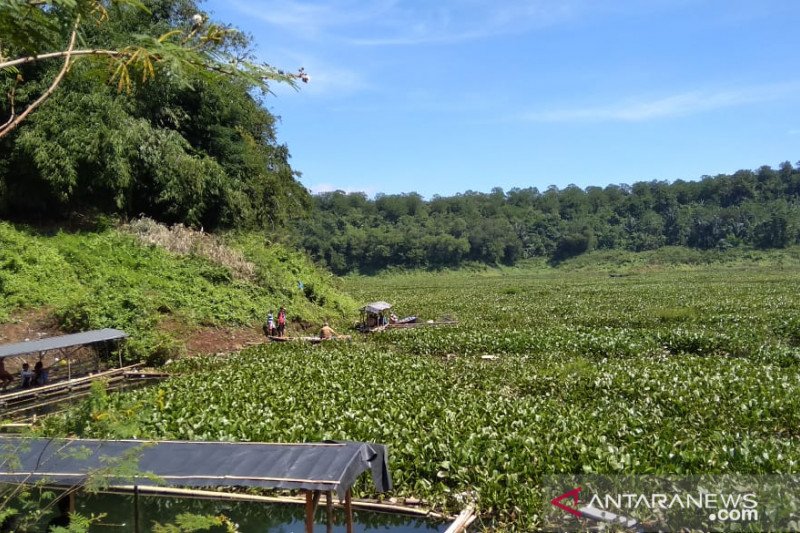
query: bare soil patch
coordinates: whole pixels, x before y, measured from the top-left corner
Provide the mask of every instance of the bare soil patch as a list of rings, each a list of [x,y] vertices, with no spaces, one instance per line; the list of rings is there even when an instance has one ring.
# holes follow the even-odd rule
[[[46,337],[64,334],[59,328],[57,320],[52,314],[51,310],[46,308],[39,308],[41,309],[19,311],[13,314],[11,320],[5,323],[0,323],[0,344],[4,344],[37,340]]]
[[[186,347],[187,355],[192,356],[206,354],[228,353],[241,350],[249,346],[266,342],[266,338],[263,334],[259,326],[243,327],[239,328],[229,327],[215,327],[211,326],[199,327],[189,326],[172,317],[161,321],[159,329],[171,335],[184,343]]]

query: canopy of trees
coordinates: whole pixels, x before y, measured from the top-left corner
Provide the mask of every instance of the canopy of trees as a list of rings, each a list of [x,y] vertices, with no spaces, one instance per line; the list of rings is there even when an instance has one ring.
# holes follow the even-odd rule
[[[800,166],[785,162],[776,170],[766,165],[755,171],[742,170],[734,174],[705,177],[701,181],[649,182],[582,189],[572,184],[566,188],[493,190],[489,193],[472,192],[425,201],[418,194],[378,195],[373,201],[360,193],[331,192],[315,196],[312,217],[297,224],[298,240],[311,255],[339,273],[377,270],[388,266],[423,267],[458,266],[466,261],[511,264],[522,258],[545,257],[557,261],[594,249],[625,249],[639,252],[673,244],[705,249],[746,245],[764,248],[779,248],[800,242]]]
[[[292,83],[296,76],[249,62],[248,39],[237,31],[208,22],[193,0],[147,0],[141,5],[133,1],[79,0],[75,2],[24,0],[0,0],[0,63],[34,54],[63,53],[54,59],[27,61],[0,69],[0,122],[8,124],[43,97],[48,96],[18,127],[0,139],[0,216],[28,220],[60,218],[79,211],[131,215],[146,214],[166,222],[179,222],[211,229],[219,227],[273,228],[307,212],[311,200],[290,166],[288,149],[276,140],[275,119],[259,102],[271,81]],[[88,53],[64,60],[64,50],[78,55],[78,48]]]

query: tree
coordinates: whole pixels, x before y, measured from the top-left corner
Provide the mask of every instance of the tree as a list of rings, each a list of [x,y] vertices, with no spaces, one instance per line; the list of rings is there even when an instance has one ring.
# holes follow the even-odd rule
[[[293,83],[298,75],[287,75],[264,65],[256,67],[247,61],[249,40],[234,30],[209,23],[201,14],[201,26],[191,21],[198,8],[192,0],[145,0],[147,5],[132,5],[130,0],[94,4],[105,14],[98,23],[80,25],[80,39],[93,50],[120,51],[117,55],[95,57],[90,54],[70,62],[68,75],[19,129],[0,139],[0,215],[35,220],[40,217],[59,218],[88,211],[133,216],[143,213],[167,223],[179,222],[202,228],[239,227],[278,229],[309,210],[309,196],[290,166],[288,149],[276,141],[275,118],[257,100],[272,79]],[[0,71],[0,84],[5,83],[10,96],[23,103],[41,97],[60,68],[40,57],[13,67],[18,77],[7,76],[9,70]],[[43,8],[37,4],[27,7],[35,19],[56,20],[60,7]],[[14,107],[0,101],[0,116],[14,113]],[[0,19],[6,23],[13,11],[3,10]],[[8,55],[10,41],[2,40],[2,53]],[[15,51],[27,46],[18,36]],[[95,16],[81,11],[77,17]],[[137,49],[129,43],[146,43]],[[97,83],[114,79],[116,84]]]
[[[195,13],[178,25],[161,34],[129,35],[124,42],[110,43],[116,46],[106,47],[103,42],[91,38],[99,35],[90,28],[84,32],[87,21],[99,25],[106,24],[115,17],[125,16],[127,10],[148,10],[144,5],[135,0],[0,0],[0,71],[3,77],[3,88],[7,90],[6,119],[0,126],[0,138],[9,134],[56,91],[75,62],[86,59],[102,61],[119,91],[130,90],[137,80],[145,82],[166,71],[179,79],[185,79],[187,73],[213,78],[222,76],[240,79],[267,90],[269,80],[293,84],[296,78],[306,82],[308,78],[302,69],[295,75],[287,74],[266,64],[255,64],[245,55],[236,55],[229,46],[241,38],[238,31],[207,22],[207,17],[201,13]],[[48,60],[61,60],[61,68],[51,76],[49,83],[36,97],[25,90],[27,67]],[[17,113],[18,103],[25,106]]]

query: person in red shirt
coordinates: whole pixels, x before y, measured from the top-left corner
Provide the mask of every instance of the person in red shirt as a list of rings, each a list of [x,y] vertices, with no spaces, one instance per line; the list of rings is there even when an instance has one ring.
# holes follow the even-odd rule
[[[285,337],[286,316],[286,312],[285,308],[281,305],[278,315],[278,337]]]

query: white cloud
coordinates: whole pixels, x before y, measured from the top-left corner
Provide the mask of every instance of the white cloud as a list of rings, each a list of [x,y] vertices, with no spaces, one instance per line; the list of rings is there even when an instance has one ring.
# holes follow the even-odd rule
[[[562,2],[558,5],[540,0],[506,0],[502,2],[488,2],[477,0],[458,0],[446,2],[429,2],[411,9],[403,9],[399,6],[384,14],[383,19],[375,21],[375,31],[346,39],[348,43],[365,46],[410,45],[463,42],[498,35],[522,32],[536,28],[546,27],[570,18],[574,15],[573,2]]]
[[[229,0],[230,4],[241,13],[279,29],[303,38],[331,42],[331,38],[341,43],[364,46],[415,45],[434,43],[455,43],[499,35],[519,33],[582,19],[635,14],[641,12],[653,13],[688,7],[703,0],[564,0],[501,0],[497,1],[475,0],[371,0],[367,2],[356,0]]]
[[[374,0],[369,3],[357,2],[353,0],[336,0],[325,2],[290,0],[232,0],[231,5],[241,12],[273,26],[308,37],[314,37],[333,28],[349,26],[369,22],[379,17],[394,6],[397,0]]]
[[[692,91],[650,100],[629,101],[621,103],[597,106],[565,108],[532,112],[521,115],[524,120],[536,122],[618,121],[623,122],[635,122],[690,115],[721,109],[775,100],[795,94],[800,86],[799,82],[786,83],[712,92]]]
[[[310,63],[300,63],[306,65],[305,69],[310,78],[309,83],[298,83],[298,89],[300,93],[312,96],[331,96],[340,97],[371,89],[371,84],[359,73],[352,70],[331,65],[324,65],[316,62]],[[276,85],[272,88],[276,95],[281,96],[288,94],[296,94],[295,90],[286,85]]]
[[[302,67],[309,76],[309,83],[297,82],[298,89],[301,94],[316,96],[332,96],[341,97],[373,89],[374,85],[366,75],[360,71],[345,67],[308,53],[299,53],[289,50],[275,50],[270,53],[278,57],[283,65],[294,65],[288,70],[297,69]],[[285,84],[274,84],[271,88],[275,94],[279,96],[296,94],[295,90]]]
[[[548,0],[504,0],[500,2],[486,2],[482,0],[441,0],[426,2],[395,0],[372,0],[368,2],[353,0],[310,1],[306,0],[231,0],[231,5],[240,12],[270,25],[308,39],[335,36],[341,42],[357,45],[412,45],[428,43],[449,43],[477,39],[493,35],[524,31],[532,28],[549,26],[594,8],[593,4],[585,0],[564,0],[556,4]]]

